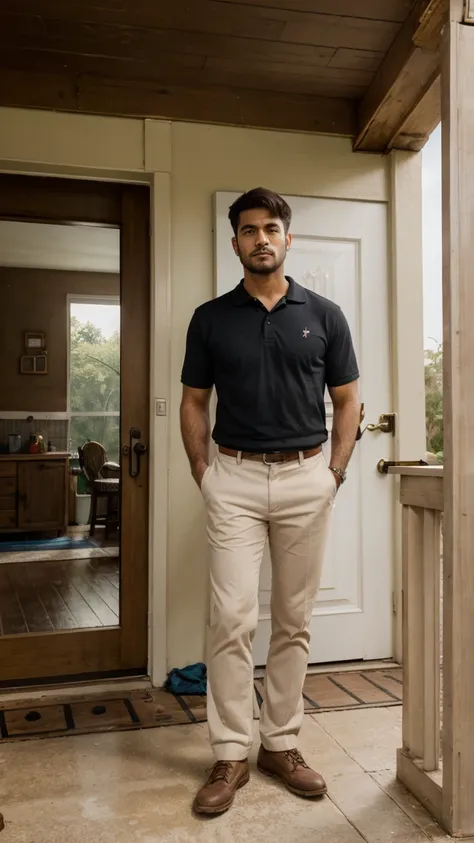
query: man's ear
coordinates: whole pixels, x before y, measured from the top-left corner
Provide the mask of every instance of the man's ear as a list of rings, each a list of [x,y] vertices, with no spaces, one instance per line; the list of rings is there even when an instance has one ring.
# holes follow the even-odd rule
[[[292,241],[292,236],[291,234],[287,234],[286,237],[286,250],[289,251],[291,247]]]
[[[235,253],[239,258],[239,249],[236,237],[233,237],[232,240],[232,245]]]

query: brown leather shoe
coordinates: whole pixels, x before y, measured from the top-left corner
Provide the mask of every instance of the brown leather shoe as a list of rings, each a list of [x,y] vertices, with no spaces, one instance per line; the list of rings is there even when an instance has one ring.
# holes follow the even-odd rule
[[[200,790],[195,799],[193,807],[198,814],[217,815],[226,812],[232,805],[237,791],[248,783],[250,777],[248,760],[235,762],[227,761],[218,761],[214,766],[206,783]]]
[[[310,798],[318,797],[327,793],[327,786],[321,775],[311,769],[306,763],[300,752],[296,749],[282,752],[269,752],[261,745],[258,757],[257,764],[258,770],[267,776],[279,778],[291,792],[301,797]]]

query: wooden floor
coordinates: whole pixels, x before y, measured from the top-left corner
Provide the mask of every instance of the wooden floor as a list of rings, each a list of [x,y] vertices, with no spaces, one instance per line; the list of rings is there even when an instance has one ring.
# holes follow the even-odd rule
[[[119,625],[119,557],[100,557],[96,558],[49,562],[23,562],[0,565],[0,636],[33,632],[37,633],[80,628],[89,628]]]

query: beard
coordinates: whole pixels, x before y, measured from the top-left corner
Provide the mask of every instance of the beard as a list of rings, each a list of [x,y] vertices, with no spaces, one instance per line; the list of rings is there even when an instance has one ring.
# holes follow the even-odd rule
[[[272,252],[267,252],[265,258],[263,258],[257,254],[258,255],[243,256],[239,251],[239,257],[242,264],[246,270],[255,275],[269,275],[274,273],[283,265],[286,255],[284,254],[280,256]]]

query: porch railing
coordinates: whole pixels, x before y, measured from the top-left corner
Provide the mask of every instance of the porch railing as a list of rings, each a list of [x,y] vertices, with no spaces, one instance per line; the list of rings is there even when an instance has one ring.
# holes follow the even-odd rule
[[[404,693],[403,704],[403,745],[397,756],[397,777],[442,825],[445,810],[440,759],[441,710],[440,677],[440,644],[441,634],[440,615],[441,593],[441,522],[444,505],[442,467],[391,467],[388,473],[400,475],[399,499],[402,506],[402,589]]]

